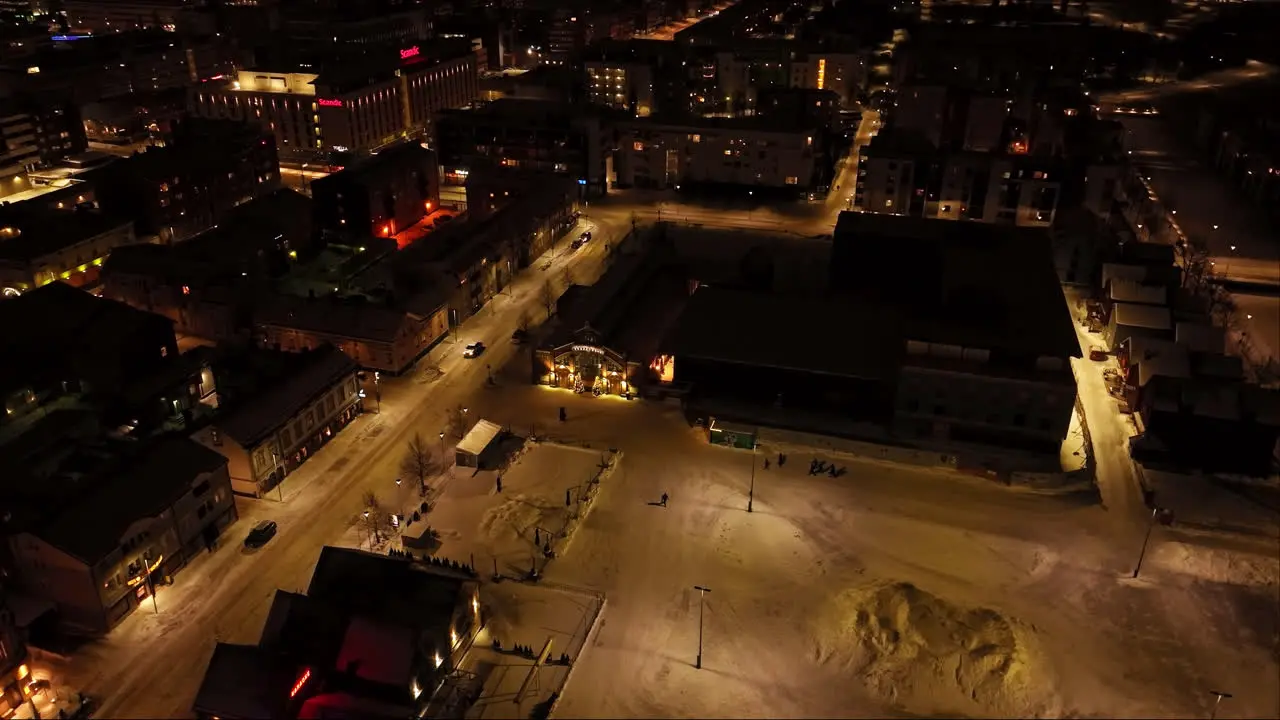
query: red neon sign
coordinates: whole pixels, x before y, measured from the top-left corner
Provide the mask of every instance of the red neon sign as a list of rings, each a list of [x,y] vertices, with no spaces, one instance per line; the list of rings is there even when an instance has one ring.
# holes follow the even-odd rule
[[[311,672],[308,667],[300,676],[293,686],[290,693],[290,698],[296,697],[296,696],[303,688],[311,676]]]
[[[344,102],[340,99],[317,99],[317,106],[330,107],[343,107]]]
[[[400,59],[404,60],[412,58],[420,55],[420,46],[412,46],[412,47],[399,50],[400,55]]]

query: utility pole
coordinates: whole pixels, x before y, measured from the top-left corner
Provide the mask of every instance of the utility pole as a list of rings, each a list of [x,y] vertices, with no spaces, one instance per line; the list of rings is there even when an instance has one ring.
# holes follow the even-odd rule
[[[753,512],[754,480],[756,461],[756,445],[753,439],[753,446],[751,452],[752,459],[750,481],[748,506],[747,510],[749,513]]]
[[[1152,531],[1154,527],[1156,516],[1158,512],[1159,508],[1153,508],[1148,526],[1136,565],[1133,571],[1132,578],[1135,579],[1139,577],[1140,570]]]
[[[701,669],[702,665],[703,633],[703,614],[705,594],[711,591],[708,587],[694,585],[694,589],[700,592],[699,615],[698,649],[695,666],[696,669]]]

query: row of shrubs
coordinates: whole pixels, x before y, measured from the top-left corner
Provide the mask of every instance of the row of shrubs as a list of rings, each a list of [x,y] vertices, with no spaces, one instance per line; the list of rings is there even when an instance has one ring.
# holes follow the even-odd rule
[[[456,561],[432,556],[424,552],[420,558],[411,551],[391,547],[388,552],[389,556],[422,563],[434,567],[445,568],[464,573],[474,578],[477,574],[475,568],[468,564],[463,564]]]
[[[531,646],[516,644],[509,651],[529,659],[536,659],[537,654]],[[570,665],[570,659],[567,653],[562,653],[558,658],[548,658],[547,664],[560,665]],[[492,648],[496,651],[500,652],[504,650],[501,641],[495,638],[492,643]]]

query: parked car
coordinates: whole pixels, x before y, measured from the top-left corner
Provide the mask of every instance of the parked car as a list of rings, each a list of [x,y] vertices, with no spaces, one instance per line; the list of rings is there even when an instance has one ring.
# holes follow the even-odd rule
[[[581,248],[584,242],[580,239],[576,239],[571,244],[571,250],[577,250]]]
[[[1106,361],[1109,356],[1105,349],[1100,346],[1090,346],[1089,355],[1090,360],[1099,362]]]
[[[454,216],[446,214],[442,214],[435,222],[439,224],[451,222],[454,218]]]
[[[521,344],[528,340],[528,331],[518,328],[511,334],[511,341],[515,344]]]
[[[277,525],[274,521],[264,520],[256,525],[247,535],[243,545],[247,548],[260,548],[269,542],[277,533]]]
[[[475,342],[466,346],[463,354],[465,358],[476,358],[485,352],[486,346],[481,342]]]
[[[578,240],[582,243],[585,243],[591,240],[593,234],[589,231],[585,231],[579,236]]]

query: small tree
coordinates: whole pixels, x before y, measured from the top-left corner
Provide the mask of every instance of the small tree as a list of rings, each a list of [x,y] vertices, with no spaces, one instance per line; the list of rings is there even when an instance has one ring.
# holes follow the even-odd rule
[[[390,518],[390,512],[383,506],[381,501],[373,491],[366,491],[362,497],[362,506],[361,519],[374,545],[391,536],[394,530]]]
[[[531,319],[528,312],[522,312],[517,321],[517,327],[520,331],[525,332],[529,330],[531,323]]]
[[[571,267],[566,266],[562,273],[561,279],[563,284],[566,289],[575,284],[576,280],[574,273]]]
[[[546,280],[540,289],[539,294],[539,301],[543,306],[549,319],[553,315],[556,301],[556,294],[553,286],[550,280]]]
[[[434,463],[430,446],[418,432],[408,443],[401,464],[401,472],[406,475],[416,480],[420,495],[425,495],[427,488],[427,479],[431,475]]]

